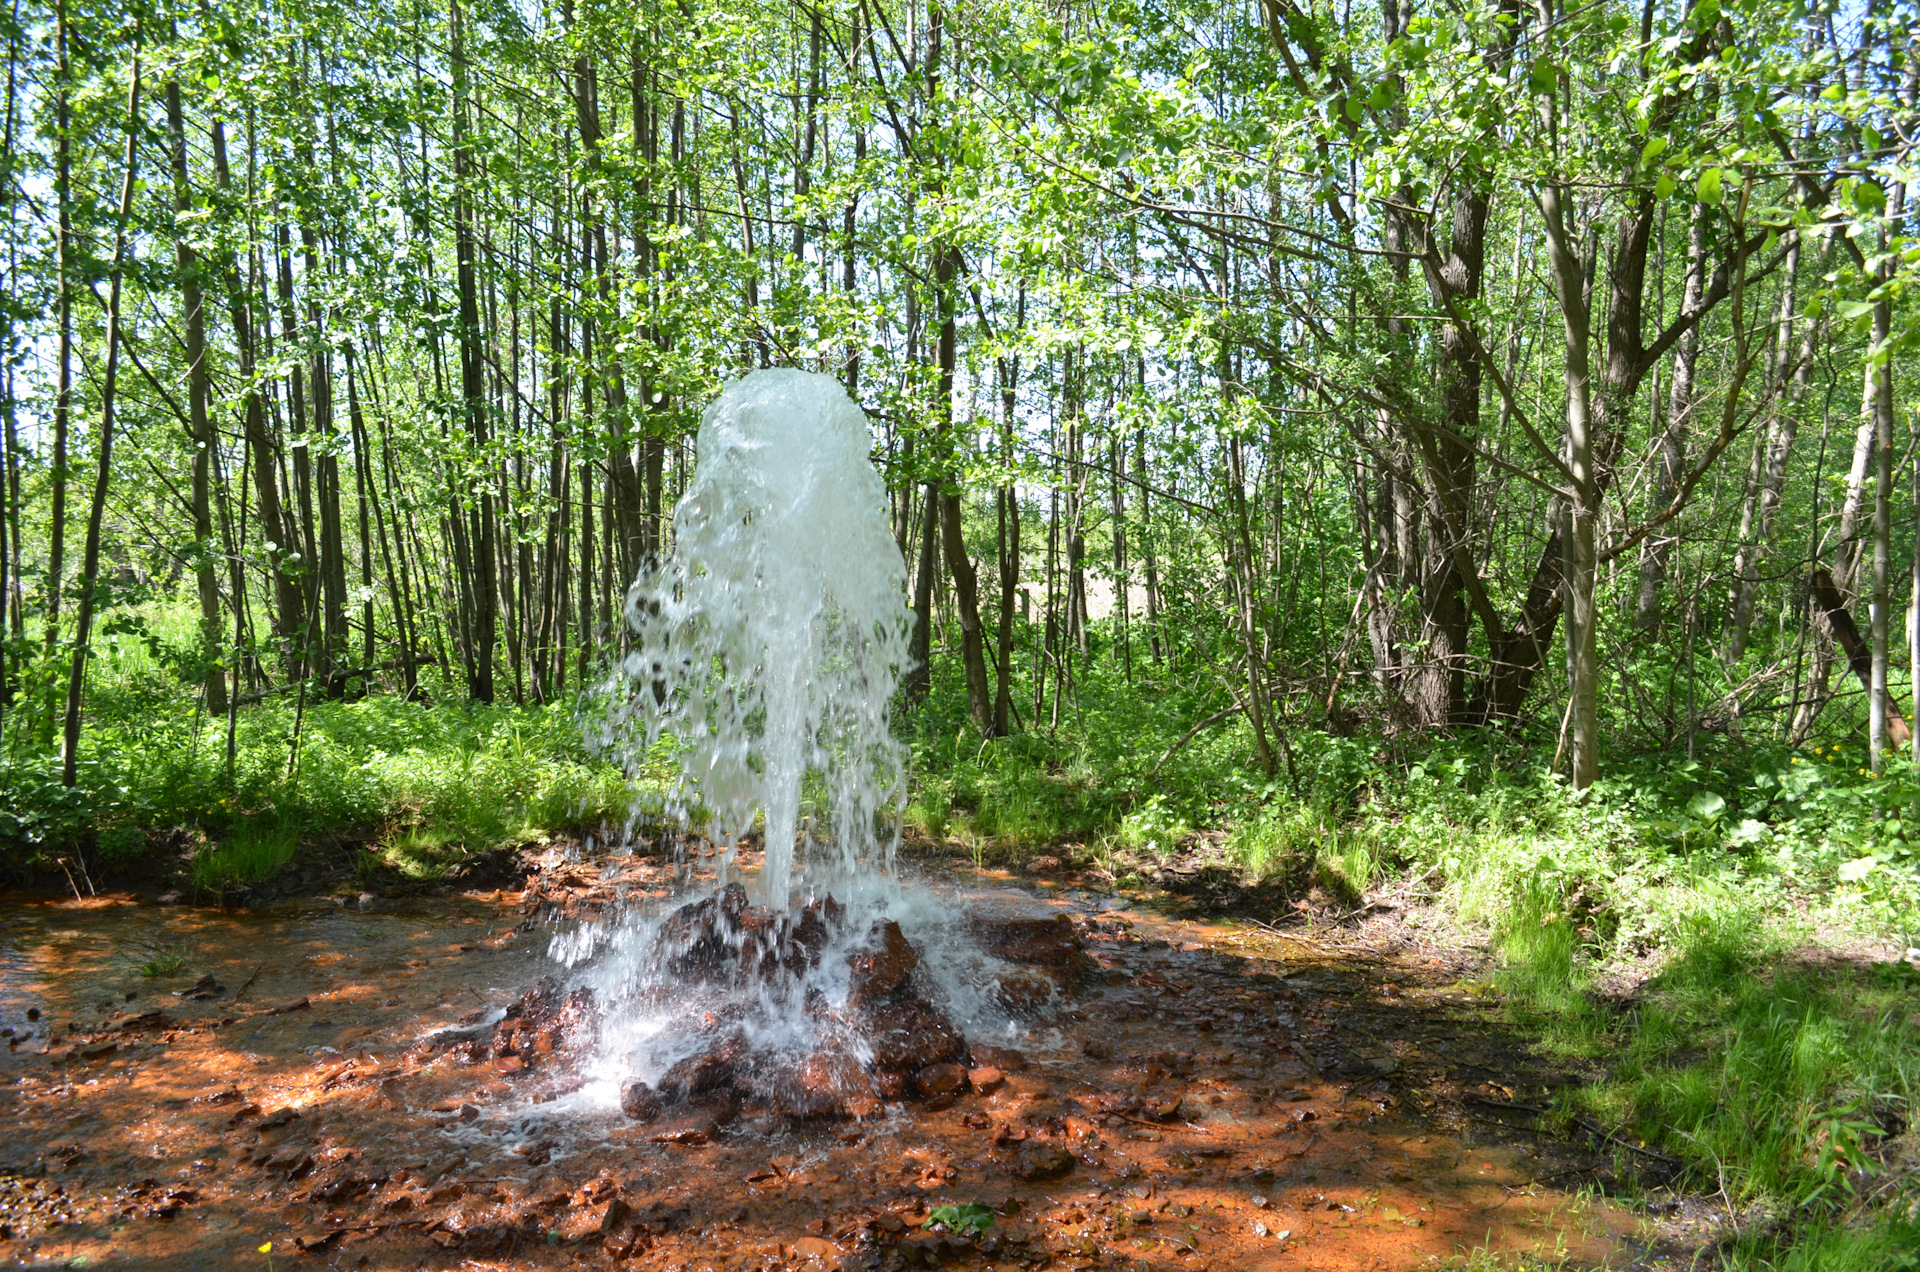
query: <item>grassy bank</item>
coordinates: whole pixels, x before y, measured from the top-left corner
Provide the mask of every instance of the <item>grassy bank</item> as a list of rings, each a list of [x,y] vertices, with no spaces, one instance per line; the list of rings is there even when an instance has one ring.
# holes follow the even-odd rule
[[[158,683],[126,677],[95,692],[77,783],[64,788],[54,754],[20,746],[0,758],[0,843],[16,878],[49,872],[171,874],[200,893],[224,896],[266,882],[317,842],[362,854],[353,864],[362,875],[414,880],[434,879],[493,849],[626,819],[631,794],[616,768],[590,752],[571,702],[544,708],[487,707],[456,702],[426,707],[382,695],[355,701],[298,701],[285,694],[240,712],[229,757],[227,721],[203,716],[191,696]]]
[[[1487,733],[1413,745],[1382,736],[1340,737],[1303,729],[1291,734],[1291,765],[1269,776],[1248,766],[1252,740],[1237,717],[1167,753],[1214,704],[1174,692],[1141,693],[1096,671],[1060,728],[982,744],[961,722],[954,691],[918,717],[913,824],[987,859],[1068,845],[1123,877],[1175,852],[1213,854],[1255,879],[1352,902],[1373,885],[1396,885],[1430,901],[1410,917],[1482,934],[1509,1011],[1546,1051],[1600,1077],[1562,1093],[1552,1121],[1573,1134],[1584,1121],[1660,1157],[1620,1150],[1620,1177],[1715,1196],[1731,1237],[1707,1258],[1736,1269],[1920,1269],[1920,1138],[1912,1111],[1920,1089],[1920,968],[1896,955],[1920,940],[1920,867],[1913,848],[1920,784],[1908,759],[1870,776],[1856,723],[1834,710],[1823,738],[1794,750],[1762,738],[1699,737],[1692,758],[1658,749],[1616,756],[1603,783],[1576,798],[1552,772],[1550,743]]]

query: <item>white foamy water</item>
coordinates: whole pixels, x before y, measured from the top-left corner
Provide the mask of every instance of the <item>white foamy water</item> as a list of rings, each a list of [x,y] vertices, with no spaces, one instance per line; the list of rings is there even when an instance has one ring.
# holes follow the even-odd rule
[[[1005,1041],[1015,1025],[994,994],[999,964],[981,953],[966,931],[965,908],[950,889],[902,888],[893,871],[907,755],[887,727],[891,701],[909,662],[905,567],[891,532],[884,485],[869,459],[871,441],[863,413],[830,377],[788,370],[753,372],[724,390],[702,417],[694,480],[675,511],[673,551],[628,594],[633,647],[612,687],[606,742],[637,777],[664,739],[677,767],[667,812],[722,846],[718,885],[704,899],[694,892],[556,936],[551,953],[570,969],[569,985],[590,988],[599,1011],[599,1040],[580,1073],[589,1083],[569,1104],[586,1109],[611,1107],[626,1079],[657,1083],[673,1064],[733,1038],[743,1046],[742,1081],[777,1076],[810,1056],[829,1051],[866,1065],[876,1058],[861,1026],[851,961],[874,946],[881,921],[896,920],[916,950],[910,992],[974,1041]],[[734,870],[731,849],[758,824],[764,827],[764,863],[750,875]]]
[[[918,957],[912,983],[940,1007],[971,1044],[1026,1045],[1030,1022],[1012,1016],[996,994],[996,981],[1011,969],[982,951],[969,933],[969,916],[980,903],[1005,911],[1031,912],[1032,902],[1019,894],[974,896],[949,884],[920,884],[868,892],[846,905],[843,918],[810,967],[791,977],[763,977],[730,984],[688,975],[675,966],[687,947],[667,932],[679,905],[630,909],[609,925],[586,924],[555,940],[554,957],[575,969],[568,983],[589,987],[602,1010],[598,1042],[578,1071],[587,1085],[553,1111],[605,1112],[617,1107],[619,1085],[634,1077],[654,1085],[675,1062],[711,1047],[717,1035],[732,1034],[744,1040],[761,1072],[787,1069],[822,1051],[840,1051],[866,1063],[873,1059],[870,1041],[849,1024],[852,980],[848,957],[868,947],[873,922],[892,918],[909,937]]]
[[[766,853],[755,900],[784,909],[794,885],[796,846],[804,869],[850,878],[876,858],[889,867],[904,790],[904,750],[887,729],[890,702],[907,665],[911,614],[905,602],[906,570],[889,524],[885,486],[869,460],[871,442],[864,414],[832,377],[785,369],[754,372],[726,388],[702,416],[694,479],[675,512],[672,554],[631,590],[625,611],[635,634],[613,727],[635,761],[665,735],[675,742],[680,775],[668,811],[683,818],[710,817],[708,832],[728,846],[763,818]],[[813,796],[820,817],[800,844],[803,789]]]

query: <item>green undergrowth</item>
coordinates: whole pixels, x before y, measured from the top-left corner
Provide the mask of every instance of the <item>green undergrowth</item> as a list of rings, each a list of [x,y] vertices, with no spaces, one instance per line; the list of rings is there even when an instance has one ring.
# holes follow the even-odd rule
[[[1920,1224],[1909,1218],[1885,1218],[1875,1221],[1848,1224],[1826,1220],[1789,1226],[1781,1231],[1736,1240],[1723,1262],[1728,1272],[1920,1272]]]
[[[1920,969],[1827,951],[1864,948],[1861,937],[1920,944],[1920,865],[1913,850],[1920,784],[1905,758],[1873,778],[1851,721],[1835,715],[1836,734],[1794,751],[1757,739],[1702,738],[1692,759],[1655,749],[1611,755],[1604,782],[1576,797],[1547,768],[1550,755],[1511,736],[1488,732],[1420,743],[1299,731],[1291,735],[1292,767],[1267,776],[1250,765],[1251,737],[1236,717],[1166,754],[1209,704],[1176,692],[1133,689],[1095,669],[1083,682],[1080,708],[1058,731],[983,742],[962,719],[959,685],[936,680],[935,698],[914,719],[918,782],[909,817],[922,831],[1002,859],[1083,846],[1112,865],[1198,850],[1222,854],[1247,874],[1350,901],[1382,885],[1405,893],[1425,919],[1488,933],[1499,960],[1494,976],[1515,1022],[1549,1052],[1607,1076],[1562,1097],[1561,1125],[1592,1124],[1677,1162],[1669,1183],[1720,1197],[1743,1224],[1722,1262],[1737,1269],[1901,1268],[1915,1230],[1920,1136],[1910,1125],[1920,1082]],[[1621,1149],[1626,1176],[1644,1178],[1652,1157]]]
[[[624,820],[633,813],[634,790],[615,766],[595,756],[586,744],[574,702],[544,707],[480,706],[445,700],[429,706],[380,695],[356,701],[287,702],[285,696],[246,707],[238,715],[230,764],[225,719],[207,720],[184,693],[172,692],[157,677],[107,682],[92,693],[77,784],[63,787],[54,755],[16,744],[0,754],[0,858],[20,876],[80,851],[95,871],[130,868],[185,843],[183,870],[197,892],[224,894],[263,882],[287,866],[309,840],[363,840],[394,874],[413,879],[439,878],[473,854]]]

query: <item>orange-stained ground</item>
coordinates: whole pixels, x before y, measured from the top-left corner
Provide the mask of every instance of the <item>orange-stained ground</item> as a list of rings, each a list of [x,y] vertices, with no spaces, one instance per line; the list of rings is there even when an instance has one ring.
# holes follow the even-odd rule
[[[108,896],[82,901],[0,896],[0,1026],[11,1031],[0,1072],[0,1265],[105,1268],[493,1268],[615,1266],[669,1270],[974,1268],[1395,1270],[1432,1267],[1480,1250],[1575,1267],[1665,1267],[1629,1213],[1558,1190],[1583,1176],[1522,1134],[1477,1141],[1438,1108],[1477,1088],[1489,1110],[1526,1105],[1504,1050],[1485,1041],[1472,1004],[1413,953],[1354,957],[1263,928],[1170,921],[1083,887],[1035,885],[1044,902],[1075,910],[1099,974],[1020,1043],[1029,1063],[991,1094],[969,1094],[939,1112],[906,1103],[877,1121],[782,1128],[736,1122],[705,1146],[655,1144],[618,1116],[539,1119],[526,1084],[432,1041],[431,1032],[508,1003],[547,970],[548,925],[620,888],[662,891],[668,872],[637,858],[590,870],[553,856],[535,892],[476,893],[362,909],[323,900],[235,914]],[[993,1207],[995,1221],[977,1241],[942,1235],[926,1222],[931,1207],[973,1201]],[[1059,1145],[1076,1159],[1063,1178],[1021,1183],[1008,1168],[1026,1140]],[[1166,1120],[1117,1110],[1131,1096],[1179,1108]]]

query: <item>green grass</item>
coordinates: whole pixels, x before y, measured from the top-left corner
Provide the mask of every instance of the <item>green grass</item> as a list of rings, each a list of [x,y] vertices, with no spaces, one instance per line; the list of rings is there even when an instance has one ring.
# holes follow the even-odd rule
[[[0,759],[0,863],[20,874],[42,869],[75,844],[112,867],[131,860],[170,835],[209,844],[185,865],[193,887],[210,894],[261,882],[292,860],[299,835],[403,841],[399,853],[411,873],[429,873],[427,859],[488,850],[630,819],[645,803],[616,765],[591,753],[572,702],[542,708],[480,707],[444,699],[429,707],[385,697],[308,703],[301,724],[298,757],[290,766],[295,707],[281,698],[258,704],[240,713],[233,764],[227,765],[225,720],[208,720],[195,711],[191,695],[155,672],[103,679],[91,696],[77,784],[61,784],[57,755],[31,749],[14,730]]]
[[[189,866],[192,883],[197,891],[217,896],[268,880],[293,860],[298,848],[299,838],[297,825],[278,818],[265,817],[245,820],[235,824],[226,839],[210,846],[191,858]]]
[[[161,944],[153,944],[136,948],[126,956],[136,972],[144,977],[154,979],[169,977],[179,974],[186,964],[186,953],[177,947]]]
[[[1691,1164],[1696,1183],[1721,1185],[1735,1202],[1781,1200],[1803,1207],[1846,1204],[1875,1187],[1887,1171],[1880,1159],[1888,1135],[1904,1132],[1920,1089],[1920,1026],[1911,1016],[1916,985],[1905,964],[1878,968],[1804,962],[1791,949],[1733,925],[1704,932],[1650,987],[1622,1054],[1611,1102],[1633,1134],[1675,1145]]]
[[[1873,1261],[1852,1245],[1858,1227],[1866,1250],[1899,1249],[1896,1230],[1920,1205],[1920,1188],[1910,1174],[1915,1163],[1914,1100],[1920,1093],[1920,970],[1904,963],[1869,965],[1821,954],[1798,923],[1722,894],[1698,908],[1669,945],[1665,964],[1624,1008],[1606,1004],[1592,992],[1596,950],[1556,895],[1537,879],[1521,891],[1495,940],[1509,1012],[1551,1052],[1604,1062],[1607,1079],[1562,1095],[1562,1109],[1680,1159],[1683,1187],[1716,1195],[1733,1212],[1794,1216],[1789,1230],[1746,1238],[1730,1268],[1902,1267]],[[1630,1172],[1643,1164],[1623,1157]]]
[[[1725,1259],[1726,1272],[1920,1272],[1920,1225],[1909,1218],[1850,1224],[1819,1222],[1790,1226],[1782,1232],[1737,1240]]]

